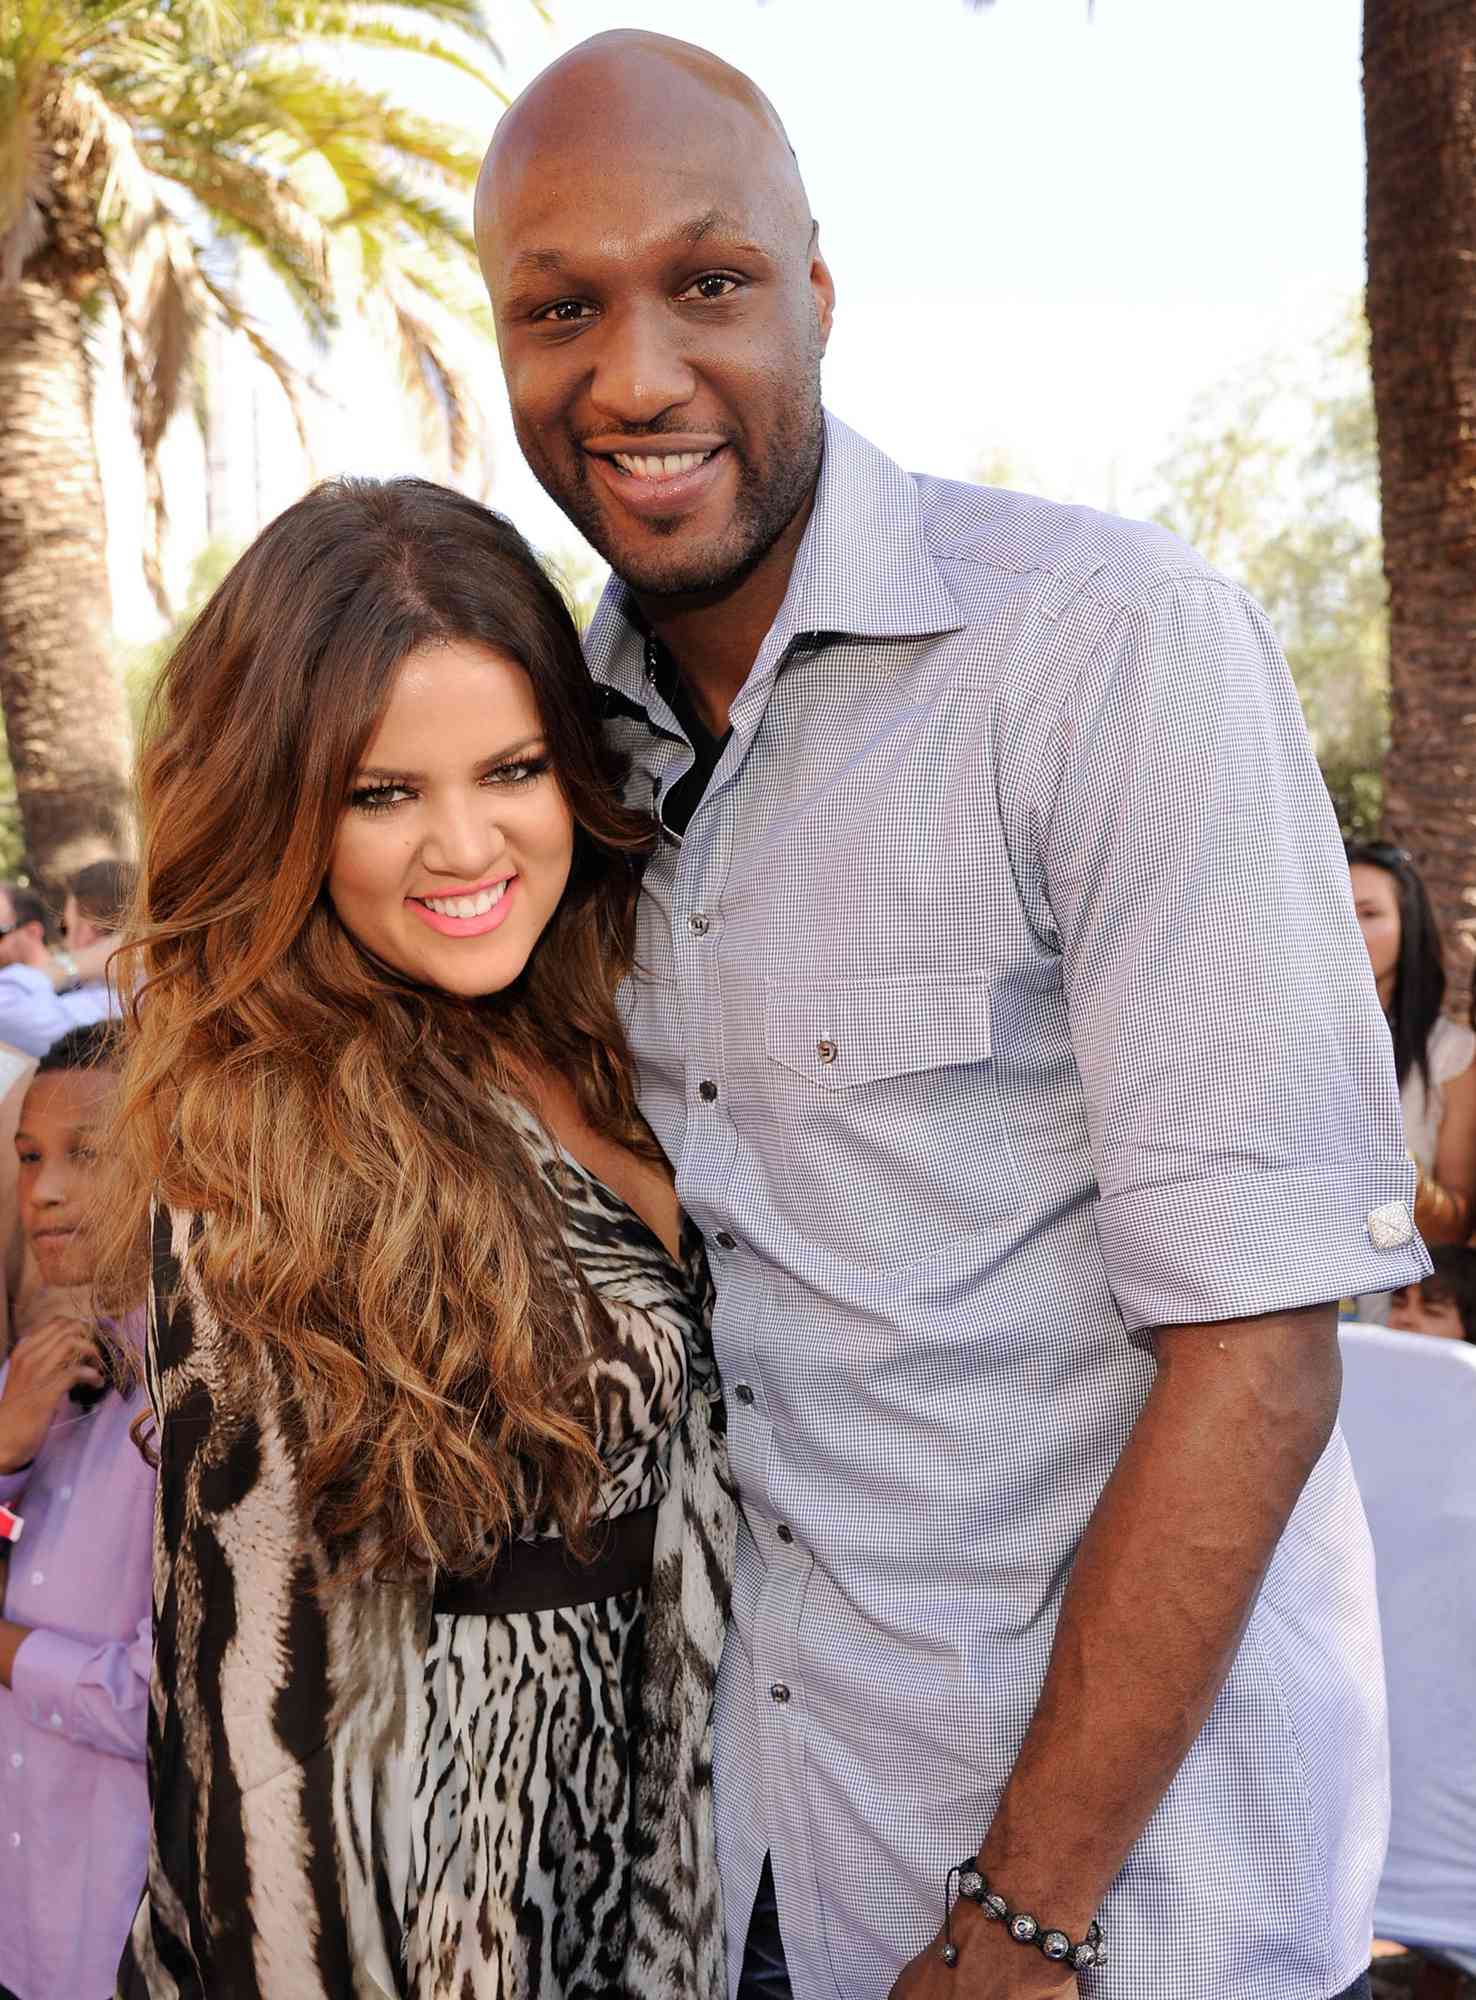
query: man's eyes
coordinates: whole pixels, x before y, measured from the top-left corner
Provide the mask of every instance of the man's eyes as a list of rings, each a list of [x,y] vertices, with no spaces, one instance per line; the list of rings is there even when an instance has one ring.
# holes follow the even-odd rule
[[[726,297],[739,288],[742,281],[733,274],[724,272],[710,272],[701,276],[677,296],[685,300],[694,296],[711,301]]]
[[[680,302],[716,302],[731,295],[741,287],[744,281],[734,273],[720,271],[704,273],[691,281],[674,296]],[[594,316],[596,309],[589,301],[571,298],[558,300],[533,312],[531,316],[534,323],[575,326]]]

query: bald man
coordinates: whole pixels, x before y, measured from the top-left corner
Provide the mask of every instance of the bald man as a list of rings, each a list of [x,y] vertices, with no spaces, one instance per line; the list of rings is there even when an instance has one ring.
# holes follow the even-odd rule
[[[1351,906],[1338,836],[1279,650],[1255,606],[1166,533],[1088,512],[906,474],[821,408],[820,371],[836,298],[794,157],[774,110],[748,79],[688,44],[626,32],[589,41],[546,71],[502,119],[477,190],[476,225],[518,437],[536,475],[615,571],[587,642],[633,791],[663,829],[646,870],[626,1013],[648,1115],[708,1244],[743,1528],[715,1724],[717,1828],[733,1993],[885,2000],[1128,2000],[1328,2000],[1362,1993],[1386,1817],[1383,1695],[1368,1539],[1340,1436],[1334,1300],[1422,1272],[1389,1043]],[[920,394],[947,395],[948,371],[972,366],[965,324],[928,315],[896,364]],[[857,106],[858,143],[876,144],[878,106]]]

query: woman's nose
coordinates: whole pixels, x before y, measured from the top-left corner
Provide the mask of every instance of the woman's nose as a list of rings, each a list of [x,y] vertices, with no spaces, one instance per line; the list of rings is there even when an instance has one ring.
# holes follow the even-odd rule
[[[507,840],[492,798],[484,791],[473,801],[441,808],[428,832],[421,854],[425,864],[433,872],[451,877],[468,886],[482,881],[506,852]]]

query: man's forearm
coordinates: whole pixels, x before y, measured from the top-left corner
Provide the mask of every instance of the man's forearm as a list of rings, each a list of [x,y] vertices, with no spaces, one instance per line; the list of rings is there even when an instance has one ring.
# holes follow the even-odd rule
[[[1063,1604],[1044,1690],[981,1854],[984,1871],[1012,1904],[1079,1938],[1199,1732],[1229,1670],[1275,1545],[1335,1421],[1341,1374],[1331,1307],[1243,1322],[1166,1330],[1157,1337],[1160,1370],[1148,1401],[1083,1537]]]

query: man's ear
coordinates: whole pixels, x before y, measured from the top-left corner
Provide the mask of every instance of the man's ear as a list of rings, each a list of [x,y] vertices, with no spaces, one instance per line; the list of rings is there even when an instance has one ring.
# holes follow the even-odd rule
[[[816,307],[817,321],[822,353],[827,346],[833,322],[836,295],[834,281],[819,245],[819,226],[817,222],[812,225],[810,252],[810,284]]]

